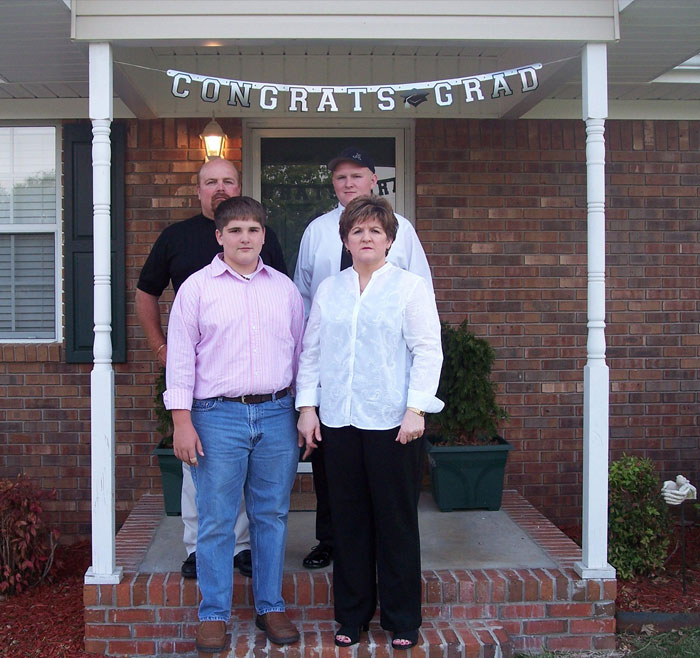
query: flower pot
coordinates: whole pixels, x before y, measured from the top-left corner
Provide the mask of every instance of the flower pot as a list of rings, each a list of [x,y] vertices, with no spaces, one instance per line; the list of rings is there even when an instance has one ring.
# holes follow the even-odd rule
[[[446,512],[458,509],[485,509],[495,511],[501,507],[504,475],[508,454],[513,446],[500,437],[496,437],[499,443],[494,445],[458,446],[435,445],[429,441],[427,442],[433,496],[440,510]]]
[[[182,462],[176,458],[172,447],[165,447],[164,444],[167,440],[170,444],[172,443],[169,437],[166,439],[162,439],[153,452],[157,457],[161,473],[162,486],[164,498],[164,504],[166,515],[171,516],[181,516],[181,493],[183,476],[182,471]]]

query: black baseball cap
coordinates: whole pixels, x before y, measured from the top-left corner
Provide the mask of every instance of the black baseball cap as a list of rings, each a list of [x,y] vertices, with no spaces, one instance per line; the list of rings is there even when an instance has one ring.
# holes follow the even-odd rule
[[[337,156],[330,161],[327,166],[330,171],[332,171],[342,162],[351,162],[369,169],[374,173],[375,169],[373,158],[364,150],[356,147],[349,147],[345,149]]]

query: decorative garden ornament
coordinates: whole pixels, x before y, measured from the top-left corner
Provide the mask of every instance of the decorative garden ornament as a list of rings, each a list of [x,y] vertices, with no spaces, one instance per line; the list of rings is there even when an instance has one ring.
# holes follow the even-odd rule
[[[688,479],[679,474],[676,478],[675,482],[671,480],[665,481],[662,488],[661,493],[666,503],[670,505],[679,505],[686,500],[693,500],[697,499],[697,490],[695,486],[691,485]]]

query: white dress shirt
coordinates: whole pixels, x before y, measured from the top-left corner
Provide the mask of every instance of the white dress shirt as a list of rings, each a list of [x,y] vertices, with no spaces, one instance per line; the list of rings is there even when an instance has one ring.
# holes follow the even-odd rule
[[[440,324],[433,294],[424,279],[388,262],[373,274],[364,291],[360,293],[358,273],[351,267],[321,282],[314,298],[304,337],[296,385],[296,406],[319,406],[321,422],[330,427],[354,426],[359,429],[379,430],[399,427],[408,405],[433,414],[441,411],[444,405],[436,396],[442,361]]]
[[[321,282],[326,278],[340,271],[341,255],[343,246],[339,233],[340,216],[345,207],[339,204],[335,209],[314,219],[306,228],[301,240],[294,276],[294,281],[304,300],[305,314],[309,315],[312,301]],[[396,238],[389,251],[387,260],[400,268],[414,273],[424,278],[432,292],[431,271],[423,249],[413,226],[406,218],[396,214],[399,225]]]

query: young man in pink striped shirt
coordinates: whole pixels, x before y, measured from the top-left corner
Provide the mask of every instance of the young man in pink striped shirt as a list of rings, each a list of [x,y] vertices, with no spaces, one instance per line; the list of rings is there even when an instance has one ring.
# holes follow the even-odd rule
[[[215,212],[216,236],[224,251],[207,266],[189,277],[181,286],[170,313],[168,331],[165,405],[173,411],[175,456],[192,467],[199,517],[197,573],[201,595],[196,649],[214,654],[226,647],[226,622],[230,619],[233,577],[234,528],[243,489],[250,525],[256,624],[273,643],[286,644],[299,640],[299,633],[287,617],[281,591],[290,491],[295,477],[298,452],[293,400],[290,388],[294,380],[303,330],[304,306],[297,288],[286,276],[263,264],[259,256],[265,237],[265,213],[260,203],[248,197],[233,197],[221,203]]]

